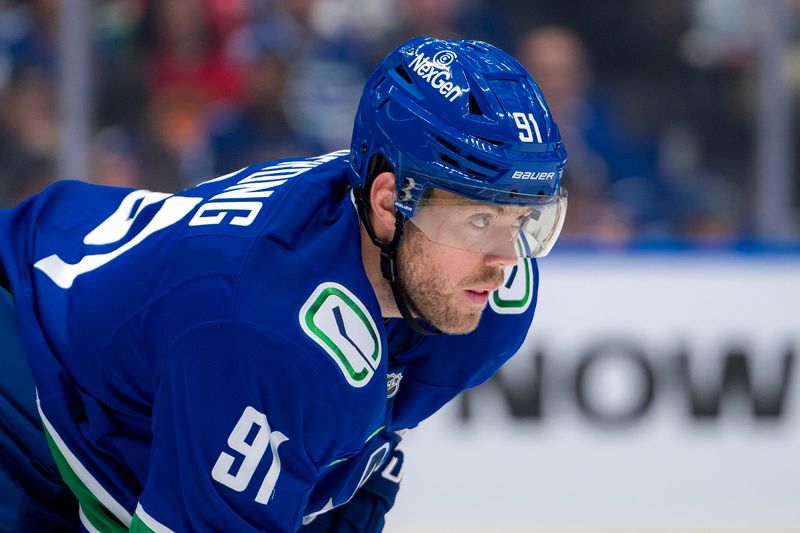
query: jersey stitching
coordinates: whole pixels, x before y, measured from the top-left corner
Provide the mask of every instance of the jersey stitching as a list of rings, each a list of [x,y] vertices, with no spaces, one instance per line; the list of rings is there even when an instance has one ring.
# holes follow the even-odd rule
[[[117,335],[132,323],[141,319],[143,313],[178,289],[204,279],[223,277],[240,278],[240,271],[228,269],[220,269],[219,271],[202,273],[187,279],[181,280],[162,292],[150,298],[132,313],[130,317],[119,325],[109,336],[99,352],[98,366],[100,375],[106,380],[105,364],[106,356],[109,350],[109,345],[116,341]],[[154,375],[159,375],[162,371],[165,358],[161,356],[168,351],[154,354],[157,363],[154,369]],[[136,338],[138,348],[142,349],[142,339],[141,328],[135,327],[131,329]],[[136,417],[136,413],[131,412],[126,414]],[[170,346],[183,334],[181,333],[173,341]],[[238,287],[238,280],[232,283]]]

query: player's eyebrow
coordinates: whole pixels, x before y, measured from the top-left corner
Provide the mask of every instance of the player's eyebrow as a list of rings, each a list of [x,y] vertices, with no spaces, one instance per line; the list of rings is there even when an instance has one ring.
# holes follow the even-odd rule
[[[512,215],[525,216],[531,212],[532,208],[518,205],[507,205],[487,204],[476,202],[475,201],[474,206],[496,212],[498,216],[514,216]]]
[[[501,215],[506,213],[513,214],[520,213],[520,215],[529,213],[531,211],[531,207],[513,205],[515,206],[494,205],[498,210]]]
[[[497,212],[498,215],[513,214],[519,212],[520,216],[528,213],[531,209],[524,206],[516,205],[505,205],[485,203],[462,197],[444,190],[433,188],[429,198],[434,201],[439,200],[451,201],[450,200],[461,202],[466,207],[471,207],[491,210]]]

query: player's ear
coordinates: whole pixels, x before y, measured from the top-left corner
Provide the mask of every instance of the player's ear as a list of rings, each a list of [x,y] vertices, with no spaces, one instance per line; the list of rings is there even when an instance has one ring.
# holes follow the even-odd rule
[[[376,236],[383,241],[391,241],[394,235],[395,227],[395,210],[394,203],[396,191],[395,190],[395,175],[391,172],[385,171],[376,176],[372,184],[370,191],[370,201],[372,221]]]

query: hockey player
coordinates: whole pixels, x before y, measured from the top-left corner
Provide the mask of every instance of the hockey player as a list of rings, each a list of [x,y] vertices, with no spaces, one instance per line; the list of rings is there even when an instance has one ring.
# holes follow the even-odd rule
[[[566,194],[559,182],[567,155],[541,92],[525,70],[507,54],[486,43],[414,38],[390,53],[368,80],[357,113],[350,150],[314,157],[255,165],[172,195],[62,181],[0,216],[0,255],[27,359],[17,350],[5,350],[0,385],[3,486],[0,526],[19,531],[192,531],[207,532],[380,531],[397,490],[402,464],[398,432],[415,427],[461,391],[487,380],[520,346],[531,324],[539,284],[535,257],[546,255],[558,236],[566,212]]]

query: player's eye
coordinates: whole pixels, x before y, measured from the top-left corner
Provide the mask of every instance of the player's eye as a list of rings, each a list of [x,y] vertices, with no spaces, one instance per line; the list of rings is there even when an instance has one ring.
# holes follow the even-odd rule
[[[469,223],[474,227],[478,229],[485,229],[490,225],[492,216],[488,214],[478,214],[474,215],[468,219]]]

